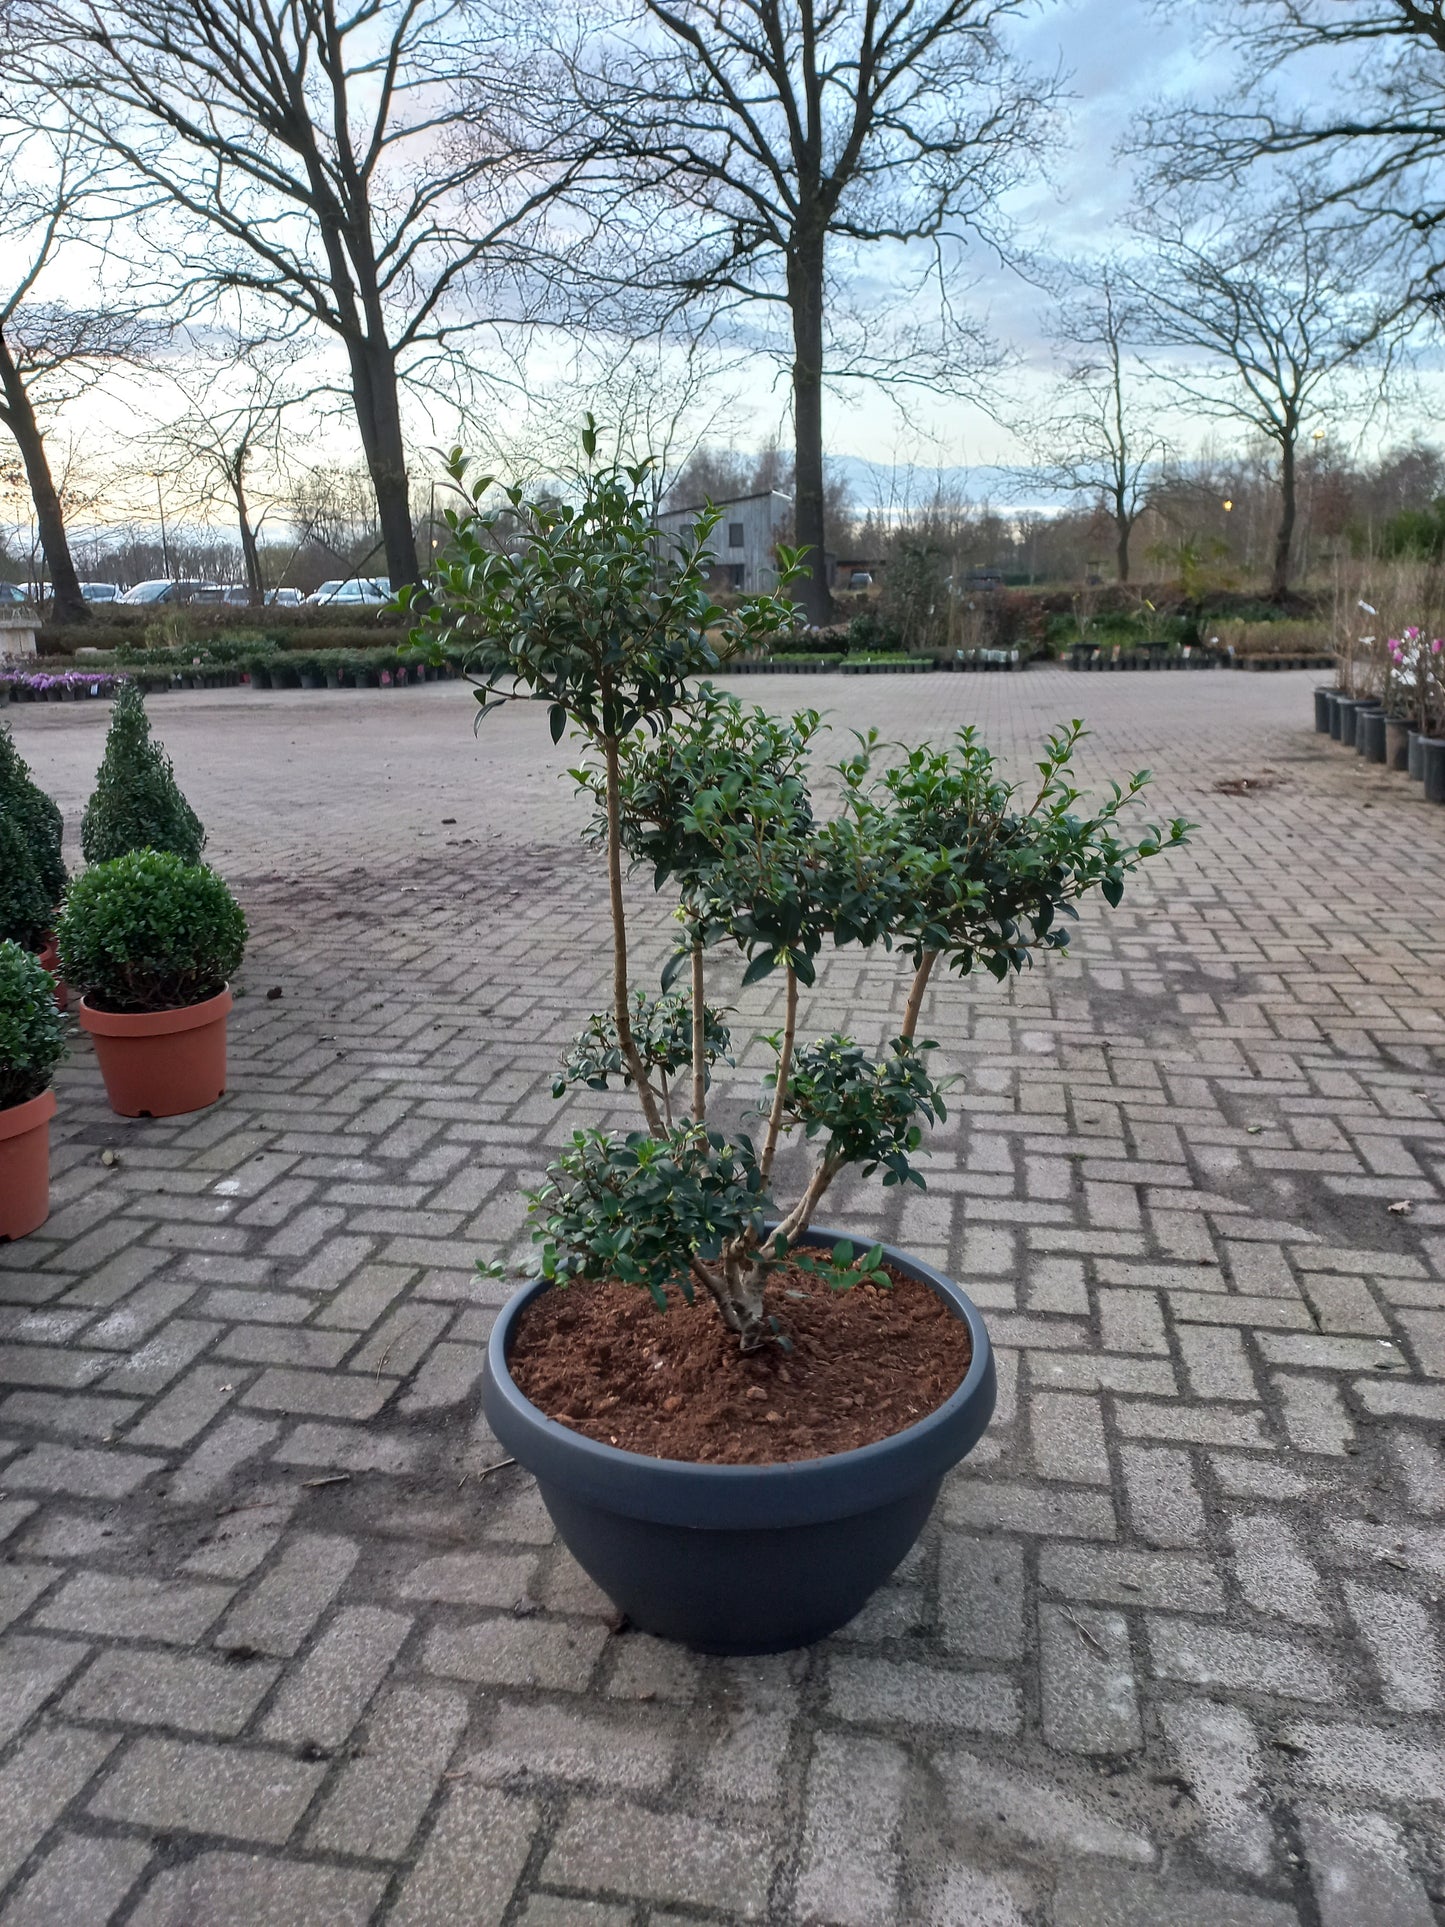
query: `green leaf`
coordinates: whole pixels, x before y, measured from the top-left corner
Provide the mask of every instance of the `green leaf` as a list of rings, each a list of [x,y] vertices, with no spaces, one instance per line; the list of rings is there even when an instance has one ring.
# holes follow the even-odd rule
[[[565,709],[560,703],[554,703],[549,709],[549,722],[551,737],[554,744],[560,741],[566,729],[567,717]]]

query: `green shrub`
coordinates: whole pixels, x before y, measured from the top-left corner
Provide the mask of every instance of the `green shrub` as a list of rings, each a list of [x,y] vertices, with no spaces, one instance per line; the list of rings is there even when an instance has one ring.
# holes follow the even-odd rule
[[[219,993],[241,962],[247,935],[246,920],[221,877],[204,865],[187,863],[173,853],[141,848],[87,870],[71,885],[55,931],[66,981],[80,989],[96,1009],[135,1013],[197,1004]]]
[[[205,842],[205,831],[178,788],[169,756],[152,738],[141,692],[136,684],[126,681],[117,691],[108,736],[95,791],[87,805],[82,824],[82,848],[88,864],[105,863],[134,849],[168,850],[192,865],[197,862]]]
[[[62,1020],[55,1004],[53,978],[29,951],[16,943],[0,940],[0,1111],[25,1103],[40,1095],[49,1085],[54,1069],[65,1054]]]
[[[62,856],[63,822],[60,810],[51,798],[35,784],[28,766],[18,752],[7,727],[0,725],[0,810],[7,811],[28,846],[32,863],[51,910],[58,904],[64,892],[67,876]],[[6,873],[0,866],[0,877]]]
[[[37,952],[43,946],[54,920],[55,904],[39,873],[30,841],[20,819],[7,805],[0,801],[0,939]]]

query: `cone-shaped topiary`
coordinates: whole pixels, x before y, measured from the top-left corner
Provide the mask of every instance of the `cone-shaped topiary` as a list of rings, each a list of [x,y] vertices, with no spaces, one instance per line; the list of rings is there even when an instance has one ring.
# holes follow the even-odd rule
[[[244,916],[221,877],[205,866],[188,864],[171,852],[141,848],[87,870],[72,883],[56,925],[56,938],[66,982],[80,989],[93,1009],[125,1013],[183,1008],[217,996],[240,963],[248,933]]]
[[[0,801],[0,939],[15,943],[28,950],[37,951],[44,946],[54,920],[54,903],[41,878],[32,847],[18,814]]]
[[[82,850],[88,863],[104,863],[138,848],[168,851],[194,865],[205,843],[205,830],[177,786],[170,757],[151,737],[142,694],[136,683],[126,681],[118,689],[96,786],[82,820]]]
[[[0,940],[0,1111],[31,1101],[48,1087],[57,1064],[65,1054],[63,1027],[54,999],[54,980],[33,955],[17,944]]]
[[[63,821],[58,806],[35,783],[6,726],[0,724],[0,811],[7,812],[29,847],[33,867],[52,911],[62,898],[67,878],[62,856]],[[49,930],[51,918],[47,915],[43,921],[42,937]],[[6,875],[4,866],[0,864],[0,878]]]

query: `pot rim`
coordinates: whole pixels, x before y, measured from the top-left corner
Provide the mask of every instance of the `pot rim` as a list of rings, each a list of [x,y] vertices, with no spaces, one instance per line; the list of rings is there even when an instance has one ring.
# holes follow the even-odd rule
[[[117,1013],[98,1010],[90,1005],[87,997],[82,997],[78,1006],[78,1016],[81,1027],[88,1032],[104,1036],[131,1038],[179,1033],[202,1027],[226,1017],[234,1002],[230,986],[226,985],[219,993],[196,1004],[146,1012]]]
[[[887,1503],[953,1467],[981,1437],[993,1412],[996,1371],[983,1315],[956,1283],[917,1256],[885,1243],[884,1257],[935,1290],[969,1328],[973,1351],[966,1377],[942,1404],[899,1432],[846,1452],[762,1465],[719,1465],[656,1457],[595,1441],[548,1417],[518,1389],[507,1364],[508,1343],[520,1311],[550,1285],[535,1280],[522,1287],[502,1308],[489,1336],[483,1391],[485,1413],[497,1437],[541,1483],[565,1484],[572,1496],[614,1512],[659,1523],[716,1529],[784,1527],[851,1515]],[[849,1234],[810,1224],[807,1235],[830,1244]]]
[[[48,1087],[35,1097],[20,1104],[0,1109],[0,1142],[25,1134],[49,1122],[56,1112],[56,1096],[53,1087]]]

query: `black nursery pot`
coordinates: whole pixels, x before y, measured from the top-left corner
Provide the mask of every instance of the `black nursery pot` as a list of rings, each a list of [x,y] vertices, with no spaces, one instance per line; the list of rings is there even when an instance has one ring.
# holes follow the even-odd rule
[[[810,1644],[850,1621],[911,1549],[932,1510],[944,1475],[974,1447],[989,1422],[995,1404],[995,1369],[981,1313],[952,1281],[909,1254],[885,1246],[887,1262],[934,1290],[969,1327],[974,1355],[962,1384],[941,1407],[898,1434],[845,1454],[773,1465],[720,1466],[654,1458],[597,1443],[548,1418],[517,1390],[506,1360],[519,1313],[546,1285],[528,1285],[503,1308],[490,1336],[481,1397],[486,1418],[505,1450],[532,1473],[563,1543],[636,1628],[707,1653],[757,1654]],[[828,1246],[842,1234],[814,1227],[809,1236]]]
[[[1330,734],[1330,698],[1336,692],[1324,687],[1317,687],[1314,692],[1315,733]]]

